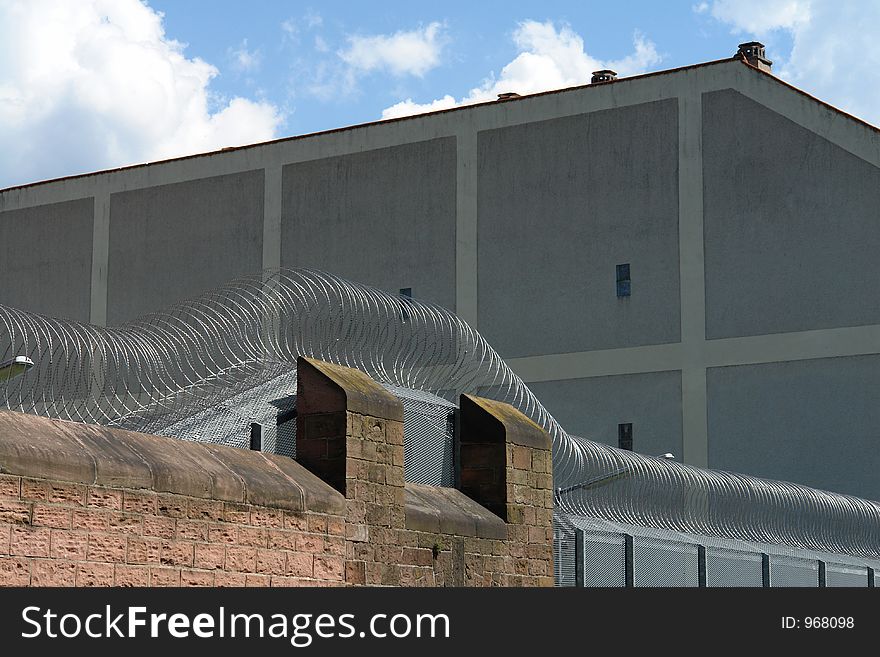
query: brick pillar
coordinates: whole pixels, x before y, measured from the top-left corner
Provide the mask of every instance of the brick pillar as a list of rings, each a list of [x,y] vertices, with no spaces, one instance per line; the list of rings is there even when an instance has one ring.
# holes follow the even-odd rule
[[[551,444],[549,435],[546,431],[509,404],[468,395],[460,395],[460,422],[458,439],[460,458],[460,487],[462,492],[503,519],[508,523],[508,539],[512,544],[528,544],[527,558],[552,562],[552,516],[553,502]]]
[[[300,357],[297,362],[297,461],[345,495],[347,508],[346,525],[346,581],[351,584],[377,584],[398,585],[400,580],[400,548],[396,546],[396,531],[405,527],[403,459],[403,408],[401,402],[363,372],[346,367]]]

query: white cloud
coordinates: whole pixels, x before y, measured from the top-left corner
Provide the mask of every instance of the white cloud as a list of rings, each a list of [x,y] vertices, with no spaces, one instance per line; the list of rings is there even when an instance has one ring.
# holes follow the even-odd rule
[[[875,37],[880,30],[880,2],[856,3],[827,0],[751,0],[745,1],[717,0],[711,4],[711,15],[729,25],[734,33],[761,38],[768,46],[768,57],[775,60],[774,73],[783,79],[834,105],[880,126],[880,41]],[[772,47],[780,33],[788,33],[793,44],[790,53],[780,53]]]
[[[309,8],[301,19],[289,18],[281,22],[281,27],[283,34],[283,40],[295,43],[299,42],[300,25],[304,26],[308,31],[323,26],[323,19],[320,14]]]
[[[315,35],[314,42],[314,46],[316,51],[321,52],[328,52],[330,49],[325,39],[320,36],[322,35]]]
[[[457,106],[459,103],[450,95],[445,95],[444,97],[424,104],[417,104],[411,99],[407,99],[383,110],[382,118],[387,119],[447,109]]]
[[[137,0],[6,0],[0,4],[0,153],[0,187],[39,179],[215,149],[273,138],[282,120],[279,110],[269,103],[236,98],[222,104],[217,111],[209,111],[209,83],[218,70],[199,58],[186,58],[182,44],[165,37],[161,15]]]
[[[312,9],[308,9],[303,19],[306,25],[310,29],[324,25],[323,24],[323,19],[321,15]]]
[[[396,76],[411,75],[421,77],[440,64],[440,57],[445,41],[445,36],[442,23],[433,22],[428,25],[411,31],[399,31],[391,35],[349,36],[347,48],[338,52],[339,57],[354,70],[362,72],[371,72],[377,70],[385,70]]]
[[[732,25],[737,32],[747,32],[756,36],[760,36],[777,29],[792,29],[803,22],[809,22],[811,0],[716,0],[711,4],[710,13],[714,18]],[[707,7],[705,1],[701,8],[703,13]]]
[[[661,58],[653,43],[637,32],[634,36],[634,52],[620,60],[600,60],[585,52],[583,39],[566,24],[558,28],[553,22],[526,21],[519,24],[513,35],[513,39],[520,52],[511,62],[504,66],[497,79],[491,76],[458,101],[448,95],[428,103],[421,104],[407,99],[383,110],[382,118],[387,119],[495,99],[499,93],[512,92],[525,94],[588,83],[593,71],[609,68],[624,76],[637,74],[660,62]]]
[[[240,72],[248,72],[258,70],[262,61],[262,53],[258,50],[252,51],[247,49],[247,39],[244,39],[238,48],[228,50],[233,63],[233,67]]]

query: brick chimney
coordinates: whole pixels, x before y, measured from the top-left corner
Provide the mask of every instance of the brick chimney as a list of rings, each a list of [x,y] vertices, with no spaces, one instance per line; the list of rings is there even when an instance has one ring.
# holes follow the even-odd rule
[[[753,41],[739,44],[736,56],[753,66],[765,72],[771,72],[772,62],[765,57],[765,46],[759,42]]]
[[[608,69],[604,69],[602,70],[593,72],[591,79],[591,84],[613,81],[617,79],[617,74],[615,71]]]

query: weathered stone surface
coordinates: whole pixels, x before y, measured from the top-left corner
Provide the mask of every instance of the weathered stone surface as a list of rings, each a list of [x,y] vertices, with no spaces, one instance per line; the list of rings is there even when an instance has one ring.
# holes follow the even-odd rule
[[[205,449],[221,463],[230,469],[242,480],[245,490],[245,501],[250,504],[298,511],[304,509],[304,495],[299,485],[287,477],[263,458],[260,453],[210,444],[204,444]]]
[[[4,473],[87,483],[94,482],[96,474],[95,459],[73,437],[73,430],[67,426],[75,423],[55,422],[34,416],[2,410],[0,414],[0,472]]]
[[[344,514],[344,501],[340,495],[297,463],[282,457],[215,445],[192,442],[5,411],[0,411],[0,472],[36,478],[161,492],[221,501],[246,503],[298,511],[307,510],[336,514]]]
[[[345,499],[342,495],[295,461],[286,457],[264,452],[263,457],[299,486],[303,494],[305,510],[336,515],[344,515],[346,511]]]
[[[317,360],[300,357],[297,361],[297,383],[298,387],[297,408],[299,415],[334,412],[340,410],[346,410],[365,415],[403,422],[403,408],[399,400],[364,373],[354,369]]]
[[[95,483],[113,487],[144,488],[152,487],[152,476],[150,466],[141,456],[122,441],[117,439],[111,431],[102,426],[76,423],[71,428],[73,438],[95,459],[96,469]]]
[[[113,438],[127,445],[149,463],[153,478],[152,489],[161,492],[167,492],[203,498],[215,498],[233,501],[244,501],[244,486],[240,479],[216,460],[197,443],[190,443],[173,439],[130,432],[118,432],[113,430]]]
[[[519,524],[521,520],[519,509],[514,507],[511,515],[511,504],[532,506],[537,499],[533,491],[535,479],[533,459],[543,469],[546,465],[551,443],[548,433],[510,405],[469,395],[460,395],[459,447],[460,483],[462,492],[508,522]]]
[[[464,536],[477,536],[482,538],[507,539],[507,528],[503,520],[456,489],[429,486],[407,483],[405,487],[406,509],[406,529],[429,532],[438,532]]]
[[[460,395],[462,422],[467,422],[467,428],[461,430],[473,435],[484,434],[488,443],[498,439],[498,432],[502,430],[504,438],[500,440],[511,444],[547,450],[551,448],[550,436],[546,431],[514,407],[505,403],[469,395]]]
[[[427,495],[422,495],[420,490],[416,486],[407,485],[405,489],[406,500],[405,509],[405,525],[407,529],[423,532],[440,533],[440,511]]]

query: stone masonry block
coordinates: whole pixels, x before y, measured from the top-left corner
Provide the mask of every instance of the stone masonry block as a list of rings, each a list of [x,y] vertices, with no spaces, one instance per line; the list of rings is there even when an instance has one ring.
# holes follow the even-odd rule
[[[20,499],[21,489],[21,477],[8,475],[4,474],[0,474],[0,499],[16,500]]]
[[[99,561],[115,563],[125,562],[127,542],[126,536],[118,534],[90,533],[88,545],[87,558],[92,561]]]
[[[29,557],[48,557],[50,544],[50,529],[46,528],[37,528],[13,526],[11,530],[10,547],[10,554],[13,555]]]
[[[19,557],[6,557],[0,556],[0,580],[7,586],[30,586],[31,561],[27,559]]]
[[[114,581],[114,568],[113,564],[96,563],[79,563],[76,568],[75,583],[76,587],[103,587],[112,586]]]
[[[54,586],[71,587],[75,585],[76,563],[60,560],[36,560],[32,562],[31,571],[31,586]]]
[[[23,525],[31,524],[32,520],[33,504],[24,502],[2,500],[0,503],[0,523],[7,523]]]
[[[173,538],[176,530],[175,520],[171,518],[156,516],[145,516],[143,519],[143,532],[144,536],[164,538]],[[204,540],[202,537],[195,540]]]
[[[107,531],[109,527],[109,514],[105,511],[98,509],[86,509],[84,510],[74,510],[72,516],[72,526],[74,530],[103,531]]]
[[[137,566],[117,564],[114,567],[114,582],[116,586],[123,587],[145,587],[149,586],[149,568],[146,566]]]

